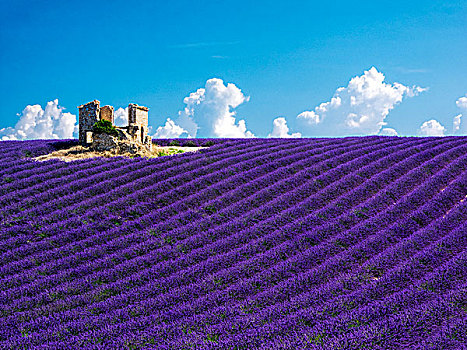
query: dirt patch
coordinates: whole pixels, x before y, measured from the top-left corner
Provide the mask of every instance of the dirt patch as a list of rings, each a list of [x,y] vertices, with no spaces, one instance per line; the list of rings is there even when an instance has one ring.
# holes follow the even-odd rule
[[[44,161],[52,159],[57,159],[66,162],[83,159],[98,157],[110,158],[111,157],[119,157],[121,156],[130,158],[141,157],[153,158],[156,157],[172,155],[188,152],[194,152],[208,147],[189,147],[169,146],[163,147],[154,145],[152,151],[146,150],[135,153],[123,153],[111,150],[112,151],[96,151],[91,148],[80,145],[76,146],[60,149],[51,153],[34,158],[33,159],[37,161]]]

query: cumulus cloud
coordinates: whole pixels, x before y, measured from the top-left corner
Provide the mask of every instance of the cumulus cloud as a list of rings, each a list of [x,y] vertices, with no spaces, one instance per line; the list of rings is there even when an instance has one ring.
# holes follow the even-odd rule
[[[128,107],[124,108],[121,108],[121,107],[114,111],[114,123],[115,125],[120,127],[124,127],[128,125]]]
[[[295,133],[289,134],[289,129],[287,125],[286,119],[282,117],[279,117],[273,120],[273,128],[272,132],[267,136],[270,138],[299,138],[301,137],[301,133]]]
[[[420,136],[444,136],[446,130],[444,126],[440,124],[437,120],[431,119],[433,120],[426,121],[420,126],[419,133]]]
[[[64,111],[64,108],[58,105],[58,99],[48,102],[44,110],[40,105],[29,105],[18,115],[19,119],[15,126],[0,129],[0,138],[3,140],[15,140],[38,139],[64,139],[73,138],[76,134],[78,130],[76,115]]]
[[[465,96],[461,97],[456,101],[456,105],[460,108],[466,110],[467,110],[467,93]]]
[[[460,130],[462,114],[459,114],[453,118],[453,129],[454,133],[458,133]]]
[[[391,110],[406,97],[413,97],[426,90],[417,86],[410,87],[397,83],[384,83],[385,75],[373,67],[362,75],[352,78],[346,87],[341,87],[336,90],[330,101],[322,103],[312,110],[300,113],[297,118],[309,135],[333,136],[356,135],[377,134],[385,124],[385,119]]]
[[[186,107],[180,112],[176,123],[182,128],[187,131],[190,137],[212,137],[235,138],[254,137],[253,133],[247,130],[245,120],[236,121],[236,113],[232,110],[249,100],[235,84],[231,83],[226,84],[220,79],[214,78],[207,80],[204,88],[201,88],[187,96],[184,100]]]
[[[392,128],[382,128],[379,133],[379,135],[386,136],[398,136],[398,134],[396,130]]]
[[[188,134],[188,132],[184,129],[175,123],[174,121],[169,118],[168,117],[164,126],[162,126],[158,127],[154,136],[154,137],[159,138],[177,138],[184,134]]]
[[[467,121],[465,120],[467,113],[467,94],[464,96],[459,98],[456,102],[457,107],[461,109],[463,113],[456,115],[453,120],[453,130],[454,134],[467,134]]]

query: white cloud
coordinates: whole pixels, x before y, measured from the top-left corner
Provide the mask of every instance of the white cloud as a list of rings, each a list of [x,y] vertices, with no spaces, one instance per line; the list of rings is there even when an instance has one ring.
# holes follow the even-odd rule
[[[460,97],[456,102],[456,104],[460,109],[464,109],[467,110],[467,93],[464,97]]]
[[[385,75],[373,67],[362,75],[352,78],[347,86],[338,88],[329,102],[322,103],[312,110],[300,113],[297,117],[308,134],[313,135],[332,136],[355,135],[377,134],[386,123],[384,121],[389,112],[406,97],[412,97],[427,89],[416,86],[409,87],[398,83],[384,83]]]
[[[316,125],[320,123],[321,122],[320,117],[320,116],[313,111],[304,111],[297,116],[298,120],[299,119],[305,120],[308,125]]]
[[[453,129],[454,133],[456,133],[460,131],[461,122],[462,114],[459,114],[453,118]]]
[[[186,106],[183,111],[179,111],[179,117],[177,120],[177,124],[187,131],[190,137],[212,137],[235,138],[254,137],[253,133],[247,130],[246,125],[244,120],[236,121],[234,109],[243,103],[249,100],[249,97],[244,95],[238,87],[231,83],[225,85],[221,79],[214,78],[207,81],[204,88],[201,88],[194,92],[184,99]]]
[[[453,132],[456,134],[467,134],[467,122],[465,119],[465,115],[467,115],[467,93],[464,97],[460,97],[456,102],[457,107],[461,109],[464,112],[454,117],[453,122]]]
[[[384,128],[380,130],[379,135],[386,136],[398,136],[398,134],[396,130],[392,128]]]
[[[124,108],[121,108],[121,107],[114,111],[114,123],[115,125],[120,127],[124,127],[128,125],[128,107]]]
[[[433,120],[426,121],[421,125],[419,131],[419,135],[424,136],[444,136],[445,131],[446,131],[445,127],[440,124],[437,120],[431,119]]]
[[[159,138],[177,138],[181,136],[183,133],[188,134],[188,132],[184,129],[178,125],[172,120],[168,117],[164,126],[162,126],[158,127],[154,136],[154,137]]]
[[[301,137],[301,133],[295,133],[289,134],[289,129],[287,125],[286,119],[282,117],[280,117],[273,120],[273,128],[272,132],[267,136],[270,138],[299,138]]]
[[[19,115],[19,120],[14,127],[0,129],[0,138],[3,140],[15,140],[38,139],[66,139],[75,137],[78,130],[76,115],[67,112],[63,112],[64,108],[58,105],[58,98],[47,103],[45,110],[39,105],[28,105]]]

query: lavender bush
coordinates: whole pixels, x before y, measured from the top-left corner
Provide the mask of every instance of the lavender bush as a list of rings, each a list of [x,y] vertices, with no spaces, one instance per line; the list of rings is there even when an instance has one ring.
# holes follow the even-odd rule
[[[57,160],[36,163],[32,158],[77,143],[73,140],[8,141],[0,143],[0,348],[181,349],[460,349],[466,344],[467,308],[467,137],[407,138],[370,136],[335,139],[177,139],[155,140],[162,146],[210,147],[195,152],[157,158],[96,158],[65,163]]]

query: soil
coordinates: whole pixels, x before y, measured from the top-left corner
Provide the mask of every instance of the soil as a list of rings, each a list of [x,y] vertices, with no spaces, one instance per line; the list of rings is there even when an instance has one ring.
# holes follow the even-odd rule
[[[130,158],[141,157],[145,157],[150,158],[162,156],[171,155],[188,152],[194,152],[207,147],[184,147],[176,146],[164,147],[153,145],[153,150],[151,151],[146,150],[136,153],[120,153],[116,151],[101,151],[103,152],[96,151],[88,147],[76,146],[60,149],[51,153],[33,158],[35,161],[44,161],[52,159],[57,159],[66,162],[83,159],[98,157],[103,157],[107,158],[114,157],[121,157],[121,156]]]

